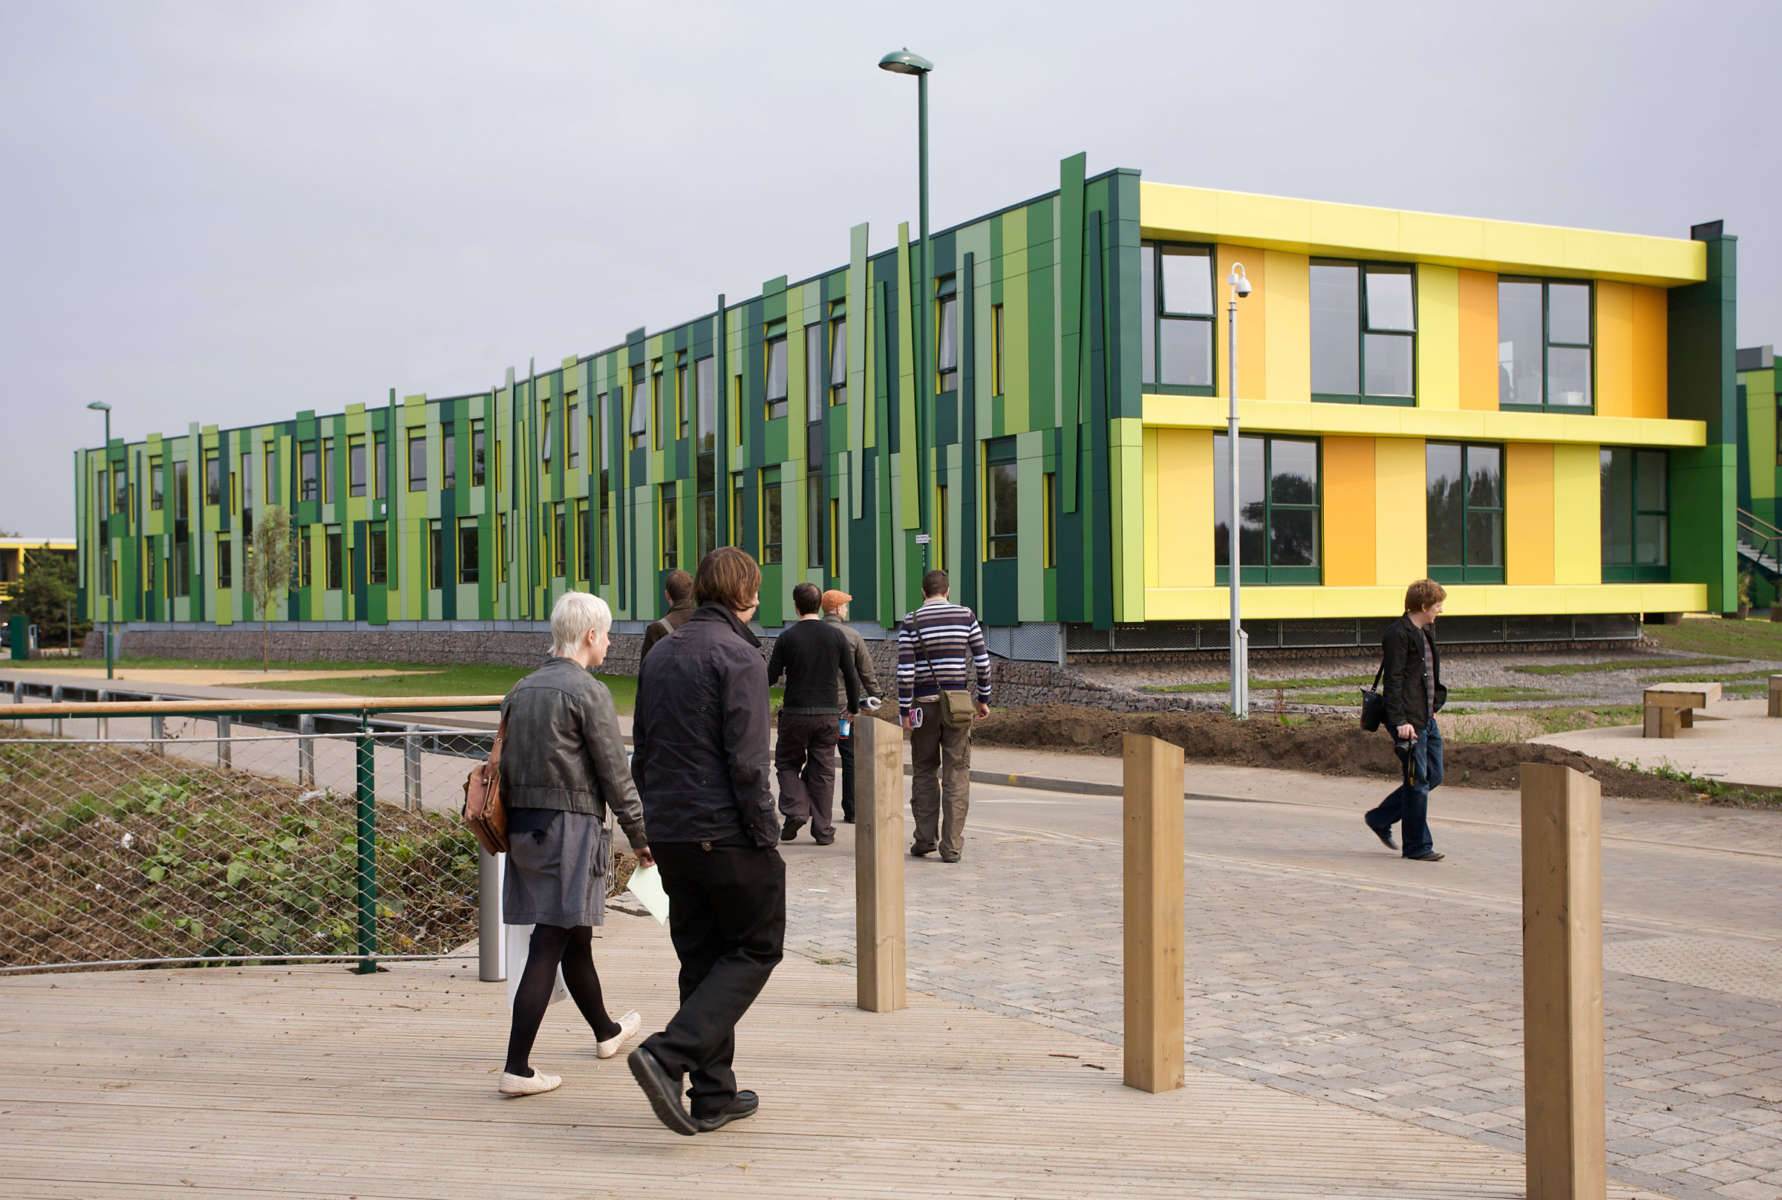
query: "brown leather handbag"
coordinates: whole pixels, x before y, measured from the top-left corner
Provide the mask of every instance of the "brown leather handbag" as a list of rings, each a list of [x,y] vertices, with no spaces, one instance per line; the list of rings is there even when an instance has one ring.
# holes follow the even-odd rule
[[[507,820],[500,789],[500,759],[505,738],[506,719],[502,718],[488,759],[471,770],[465,782],[462,814],[484,850],[491,855],[504,853],[508,851]]]

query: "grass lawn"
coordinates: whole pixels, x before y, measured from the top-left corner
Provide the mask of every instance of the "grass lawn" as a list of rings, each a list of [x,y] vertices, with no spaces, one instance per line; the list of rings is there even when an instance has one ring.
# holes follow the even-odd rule
[[[1643,658],[1609,662],[1513,665],[1509,669],[1518,673],[1546,676],[1556,676],[1615,671],[1636,671],[1669,670],[1700,665],[1724,666],[1742,659],[1700,657],[1696,658]]]
[[[1782,622],[1754,619],[1742,621],[1707,616],[1703,618],[1687,618],[1677,625],[1648,625],[1643,627],[1644,634],[1655,643],[1668,649],[1701,654],[1733,655],[1769,661],[1782,661]]]
[[[1252,676],[1249,683],[1250,691],[1254,693],[1278,690],[1294,690],[1308,688],[1329,688],[1333,686],[1366,684],[1372,680],[1372,675],[1344,676],[1270,680]],[[1148,693],[1159,694],[1224,692],[1229,690],[1229,680],[1172,685],[1142,685],[1138,690]]]

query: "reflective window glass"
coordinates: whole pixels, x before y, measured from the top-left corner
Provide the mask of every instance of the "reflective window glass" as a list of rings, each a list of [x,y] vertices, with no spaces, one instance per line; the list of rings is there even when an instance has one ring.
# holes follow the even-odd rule
[[[1311,385],[1314,394],[1355,395],[1360,391],[1359,307],[1356,266],[1351,265],[1313,264],[1310,269],[1310,284]]]
[[[1498,286],[1498,356],[1501,405],[1539,405],[1543,402],[1542,329],[1542,285],[1538,283],[1505,281]]]

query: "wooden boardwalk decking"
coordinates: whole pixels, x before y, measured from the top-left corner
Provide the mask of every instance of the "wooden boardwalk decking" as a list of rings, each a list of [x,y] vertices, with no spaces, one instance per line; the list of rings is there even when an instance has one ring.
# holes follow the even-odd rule
[[[1521,1156],[1357,1110],[1190,1068],[1184,1089],[1151,1097],[1122,1086],[1119,1047],[915,994],[904,1012],[871,1015],[853,1008],[853,971],[794,957],[784,962],[739,1033],[739,1077],[763,1095],[759,1115],[710,1135],[682,1139],[658,1125],[620,1057],[602,1062],[570,1001],[551,1008],[533,1061],[566,1081],[551,1095],[509,1101],[494,1092],[507,1030],[504,985],[478,983],[474,962],[400,964],[372,977],[336,966],[88,973],[0,978],[0,1194],[25,1197],[228,1195],[280,1197],[718,1197],[1014,1196],[1506,1200],[1524,1195]],[[656,923],[615,914],[595,951],[613,1011],[637,1006],[652,1030],[672,1011],[675,959]],[[1611,1197],[1646,1200],[1656,1194],[1611,1184]]]

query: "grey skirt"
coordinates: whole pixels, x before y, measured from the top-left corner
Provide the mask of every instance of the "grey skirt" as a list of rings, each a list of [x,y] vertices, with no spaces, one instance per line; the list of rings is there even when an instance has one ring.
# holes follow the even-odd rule
[[[611,856],[611,833],[601,821],[589,814],[561,812],[542,831],[511,833],[503,891],[504,923],[517,925],[542,924],[566,927],[602,925]]]

